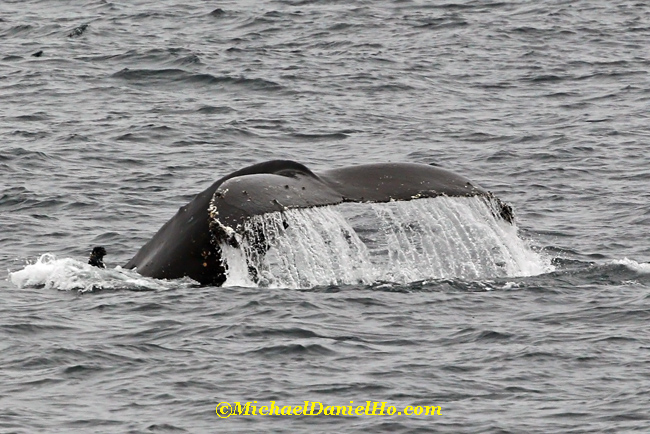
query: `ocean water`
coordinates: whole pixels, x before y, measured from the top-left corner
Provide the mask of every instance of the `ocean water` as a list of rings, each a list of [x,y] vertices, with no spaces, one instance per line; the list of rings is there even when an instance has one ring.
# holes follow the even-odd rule
[[[290,432],[610,433],[650,431],[650,337],[647,326],[650,315],[650,4],[642,1],[360,1],[88,1],[7,0],[0,2],[0,406],[0,433]],[[121,268],[179,208],[216,179],[250,164],[277,158],[297,160],[315,171],[370,162],[430,162],[464,175],[514,207],[516,227],[495,220],[478,204],[450,199],[294,212],[291,230],[283,234],[260,267],[264,279],[257,285],[233,265],[226,287],[202,287],[188,279],[161,282]],[[214,411],[220,402],[252,402],[256,405],[301,406],[307,401],[342,407],[382,401],[402,413],[407,406],[440,406],[440,415],[234,415],[223,419]],[[106,271],[87,267],[88,252],[95,244],[107,247]],[[244,253],[232,251],[232,265]]]

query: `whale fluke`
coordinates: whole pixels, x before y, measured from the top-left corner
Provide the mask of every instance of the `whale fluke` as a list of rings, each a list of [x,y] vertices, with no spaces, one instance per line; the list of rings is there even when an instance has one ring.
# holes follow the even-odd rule
[[[512,222],[512,209],[466,178],[436,166],[412,163],[385,163],[361,165],[329,170],[316,174],[300,163],[286,160],[275,160],[250,166],[219,179],[176,213],[138,252],[124,267],[135,268],[144,276],[170,279],[188,276],[202,284],[222,285],[226,278],[220,247],[222,243],[236,244],[235,232],[241,231],[245,222],[255,216],[291,209],[316,207],[351,202],[374,202],[404,201],[441,196],[484,196],[495,200],[500,206],[499,217]]]

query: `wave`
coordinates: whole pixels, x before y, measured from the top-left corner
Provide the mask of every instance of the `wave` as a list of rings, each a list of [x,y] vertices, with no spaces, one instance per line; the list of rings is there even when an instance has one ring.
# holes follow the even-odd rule
[[[139,85],[150,85],[160,86],[161,84],[182,83],[210,86],[239,86],[244,87],[250,90],[256,90],[275,91],[283,89],[283,86],[275,82],[259,78],[255,78],[223,76],[216,76],[206,73],[194,73],[176,68],[150,69],[135,69],[125,68],[113,74],[113,77],[126,80]]]
[[[626,258],[621,259],[612,261],[612,264],[618,265],[622,265],[633,271],[637,272],[641,274],[650,274],[650,263],[640,263],[636,261]]]

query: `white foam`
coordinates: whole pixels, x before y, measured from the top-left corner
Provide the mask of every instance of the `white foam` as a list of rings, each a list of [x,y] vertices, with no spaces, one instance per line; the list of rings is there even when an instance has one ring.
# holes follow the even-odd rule
[[[377,204],[349,204],[308,209],[298,209],[255,217],[245,226],[249,234],[263,234],[262,243],[268,243],[268,251],[261,254],[257,252],[252,241],[239,237],[242,247],[237,254],[230,246],[224,246],[226,263],[229,270],[226,285],[247,285],[254,284],[248,274],[249,265],[256,267],[261,286],[300,288],[322,285],[367,284],[384,281],[405,283],[428,279],[455,278],[472,280],[491,277],[536,275],[554,270],[549,259],[532,250],[527,242],[517,236],[517,227],[494,217],[494,205],[481,198],[439,198]]]
[[[636,261],[626,258],[621,259],[612,261],[613,264],[623,265],[630,269],[639,273],[645,274],[650,273],[650,263],[640,263]]]
[[[62,290],[76,290],[80,292],[88,292],[99,289],[156,290],[179,286],[178,280],[173,283],[144,277],[132,270],[125,270],[118,266],[114,269],[101,269],[70,258],[57,259],[55,255],[47,253],[40,256],[36,262],[27,265],[21,270],[9,273],[9,280],[19,288],[33,287]],[[196,284],[190,281],[181,284]]]

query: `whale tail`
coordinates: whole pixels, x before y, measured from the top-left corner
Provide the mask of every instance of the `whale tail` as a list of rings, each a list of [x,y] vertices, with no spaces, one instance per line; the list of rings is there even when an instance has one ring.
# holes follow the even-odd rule
[[[225,281],[227,271],[222,258],[222,245],[239,248],[237,235],[241,236],[247,224],[259,216],[296,209],[315,208],[346,203],[386,203],[438,197],[484,197],[495,216],[512,224],[514,215],[511,207],[465,177],[435,166],[413,163],[377,163],[327,170],[316,174],[300,163],[284,160],[274,160],[253,165],[237,171],[218,180],[178,211],[136,254],[124,267],[148,277],[171,279],[187,276],[203,284],[222,285]],[[253,235],[253,247],[261,257],[268,248],[263,237]]]

